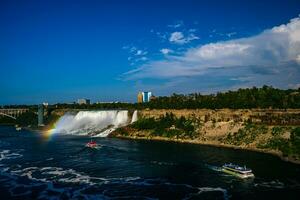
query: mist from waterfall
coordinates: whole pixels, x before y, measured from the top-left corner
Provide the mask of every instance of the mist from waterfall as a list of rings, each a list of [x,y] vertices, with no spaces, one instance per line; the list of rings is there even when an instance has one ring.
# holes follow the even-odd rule
[[[61,117],[59,121],[57,122],[56,127],[54,131],[56,133],[66,134],[81,135],[88,135],[96,137],[105,137],[117,128],[128,125],[128,124],[133,122],[137,120],[137,110],[133,113],[132,117],[129,116],[129,112],[126,110],[113,110],[109,111],[80,111],[76,114],[68,113]]]

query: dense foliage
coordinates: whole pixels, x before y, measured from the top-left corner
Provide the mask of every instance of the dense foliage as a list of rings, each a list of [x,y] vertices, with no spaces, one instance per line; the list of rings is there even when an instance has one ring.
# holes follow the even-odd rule
[[[286,89],[288,90],[277,89],[270,86],[264,86],[261,88],[255,88],[257,87],[242,89],[235,91],[220,92],[216,94],[209,94],[207,95],[196,93],[186,95],[180,94],[174,94],[170,96],[160,96],[147,103],[123,103],[119,102],[91,104],[92,105],[80,105],[75,103],[67,104],[58,104],[50,105],[48,109],[62,109],[64,108],[71,109],[143,109],[147,108],[154,109],[194,109],[198,108],[217,109],[225,108],[238,109],[261,108],[278,108],[282,109],[289,108],[300,108],[300,89]],[[2,106],[2,108],[37,108],[37,105],[25,106],[27,105],[12,105],[10,106]]]
[[[90,109],[143,109],[147,108],[154,109],[194,109],[198,108],[217,109],[225,108],[238,109],[263,108],[278,108],[282,109],[289,108],[300,108],[300,89],[296,90],[293,89],[283,90],[267,86],[263,86],[262,88],[256,88],[256,87],[244,89],[240,89],[236,91],[230,91],[214,94],[204,95],[199,93],[195,93],[186,95],[178,94],[174,94],[170,96],[160,96],[148,103],[104,103],[87,105],[71,104],[57,104],[51,107],[56,108]]]
[[[140,130],[151,130],[153,135],[157,136],[170,137],[183,138],[181,137],[189,138],[193,138],[195,133],[194,129],[195,131],[194,125],[192,121],[184,117],[180,117],[180,118],[175,117],[173,113],[167,113],[167,114],[157,119],[151,118],[142,118],[137,121],[131,125],[131,127]]]
[[[257,148],[266,149],[272,149],[281,151],[284,156],[294,157],[300,160],[300,127],[276,126],[271,129],[271,135],[273,136],[264,142],[257,143],[256,146]],[[248,123],[244,128],[240,129],[235,133],[229,133],[223,142],[227,144],[238,145],[238,146],[243,145],[247,145],[253,142],[255,142],[256,138],[262,135],[267,134],[268,130],[267,126]],[[289,138],[283,136],[284,133],[291,133]]]
[[[300,127],[296,127],[298,128],[293,129],[291,133],[290,141],[291,141],[292,150],[293,152],[291,153],[297,154],[300,158]]]
[[[21,114],[15,119],[11,118],[12,117],[2,116],[0,114],[0,125],[3,124],[11,125],[15,125],[28,126],[28,125],[32,126],[36,126],[37,124],[37,115],[34,111],[34,108],[29,108],[29,111]]]
[[[284,155],[289,156],[299,157],[300,159],[300,127],[292,128],[286,129],[288,128],[281,127],[280,128],[276,128],[277,130],[277,134],[275,135],[273,134],[273,130],[272,129],[272,134],[275,136],[274,137],[269,140],[266,144],[260,146],[263,148],[268,148],[280,150]],[[290,138],[289,139],[280,137],[280,134],[285,130],[289,130],[290,134]]]
[[[238,145],[243,145],[243,144],[247,145],[255,141],[256,137],[261,134],[266,134],[268,130],[268,129],[266,126],[262,125],[256,125],[251,123],[247,123],[244,128],[238,130],[238,132],[233,133],[229,133],[225,139],[225,143],[229,144]]]
[[[236,91],[231,91],[220,93],[208,95],[201,95],[200,93],[196,93],[187,95],[182,95],[174,94],[169,97],[159,97],[151,102],[147,106],[150,108],[168,108],[181,109],[186,108],[190,109],[201,108],[216,109],[225,108],[238,109],[261,108],[279,108],[283,109],[288,108],[300,108],[300,89],[296,90],[289,89],[287,90],[282,90],[267,86],[260,88],[256,88],[256,87],[244,89],[240,89]]]
[[[32,126],[36,126],[38,122],[37,115],[36,113],[32,112],[28,111],[30,112],[26,112],[18,116],[16,120],[17,124],[22,126],[26,126],[30,125]]]
[[[4,125],[12,125],[16,123],[16,120],[12,118],[5,116],[0,116],[0,126],[1,124]]]

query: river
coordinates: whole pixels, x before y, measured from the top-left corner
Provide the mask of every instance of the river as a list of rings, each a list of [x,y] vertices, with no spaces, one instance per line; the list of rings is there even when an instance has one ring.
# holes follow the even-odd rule
[[[41,134],[24,130],[18,132],[12,127],[0,126],[0,187],[1,199],[297,199],[300,195],[300,165],[285,162],[274,156],[255,152],[213,147],[208,146],[157,141],[128,140],[112,138],[94,138],[102,147],[97,150],[93,150],[83,147],[91,138],[87,136],[65,135],[58,134],[50,138],[45,138]],[[226,162],[231,162],[246,166],[252,169],[255,175],[254,179],[243,180],[220,172],[217,168]]]

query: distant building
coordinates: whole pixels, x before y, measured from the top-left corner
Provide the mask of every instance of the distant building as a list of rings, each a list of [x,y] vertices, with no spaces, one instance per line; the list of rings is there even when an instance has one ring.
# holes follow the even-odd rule
[[[150,98],[150,101],[152,101],[156,99],[156,97],[152,95]]]
[[[143,96],[142,92],[139,92],[137,98],[138,101],[136,102],[141,103],[143,102]]]
[[[78,99],[77,103],[81,105],[84,104],[90,105],[88,104],[90,104],[90,100],[88,99]]]
[[[43,104],[39,104],[38,107],[38,126],[44,126],[43,120],[44,114],[44,108]]]
[[[152,93],[150,92],[143,92],[143,102],[149,102],[152,95]]]
[[[138,103],[143,103],[144,102],[145,103],[150,101],[152,97],[152,92],[139,92],[138,95]]]
[[[42,106],[48,107],[50,105],[48,104],[50,103],[46,102],[41,103],[44,105]]]
[[[101,102],[103,101],[99,102],[99,101],[95,103],[97,104],[111,104],[120,103],[120,101],[110,101],[104,102],[106,101]]]

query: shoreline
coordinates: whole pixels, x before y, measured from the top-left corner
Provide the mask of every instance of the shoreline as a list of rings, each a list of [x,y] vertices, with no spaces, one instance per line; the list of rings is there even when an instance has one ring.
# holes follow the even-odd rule
[[[282,156],[282,152],[274,150],[268,149],[262,149],[250,147],[246,147],[227,144],[221,144],[216,142],[186,139],[175,139],[157,136],[150,137],[138,136],[127,136],[115,134],[112,132],[106,137],[111,138],[115,138],[133,140],[141,140],[156,141],[160,141],[178,143],[194,144],[210,146],[220,148],[227,148],[239,150],[245,150],[254,152],[263,153],[275,156],[279,158],[283,161],[291,163],[300,165],[300,160],[297,160],[290,157],[286,157]],[[45,127],[21,127],[22,129],[27,130],[33,132],[43,132],[45,129]],[[1,126],[10,126],[14,127],[15,126],[9,125],[5,125],[1,124]]]
[[[197,140],[176,139],[172,139],[158,136],[149,138],[150,137],[147,137],[125,136],[115,135],[112,134],[107,137],[115,138],[133,140],[141,140],[156,141],[160,141],[187,144],[194,144],[210,146],[220,148],[227,148],[239,150],[245,150],[254,152],[263,153],[275,156],[279,158],[283,161],[291,163],[300,165],[300,160],[296,160],[291,158],[282,156],[282,153],[279,151],[267,149],[262,149],[247,147],[238,146],[226,144],[219,144],[212,142],[208,142]]]

